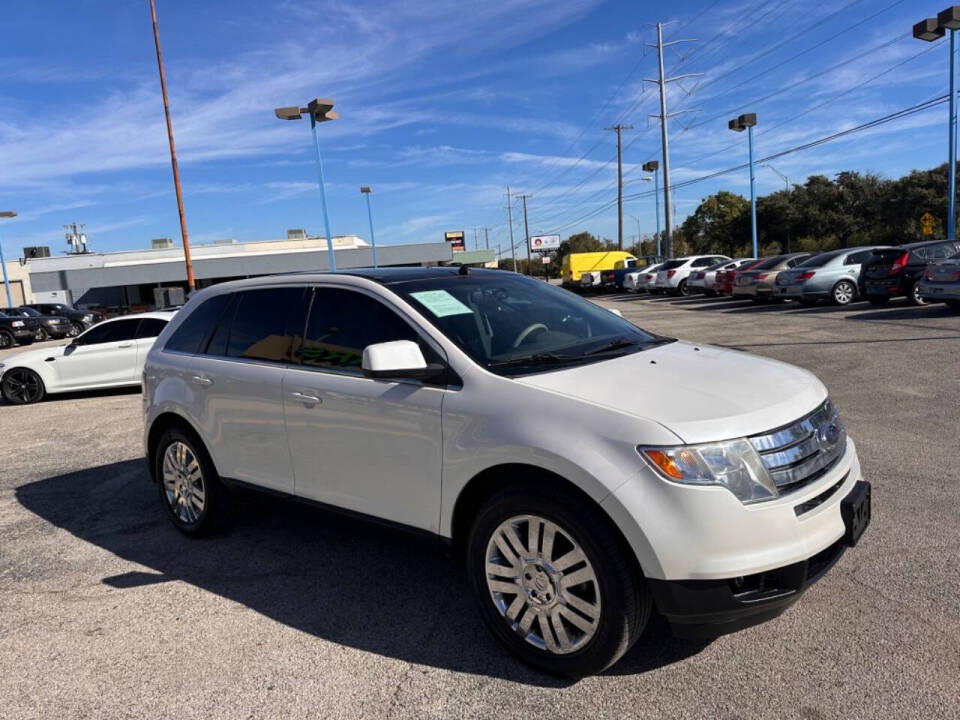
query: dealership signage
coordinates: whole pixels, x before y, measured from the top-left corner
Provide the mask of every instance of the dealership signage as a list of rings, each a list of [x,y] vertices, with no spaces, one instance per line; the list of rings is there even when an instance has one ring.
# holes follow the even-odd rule
[[[540,252],[546,253],[559,249],[560,243],[560,235],[545,235],[543,236],[531,236],[529,239],[530,247],[530,251],[535,253]]]
[[[465,236],[463,231],[448,231],[444,233],[444,241],[451,243],[453,252],[460,252],[465,251]]]

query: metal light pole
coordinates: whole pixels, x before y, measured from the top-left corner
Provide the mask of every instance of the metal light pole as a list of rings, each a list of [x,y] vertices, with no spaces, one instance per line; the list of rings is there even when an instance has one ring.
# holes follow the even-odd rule
[[[300,120],[305,113],[310,119],[317,168],[318,182],[320,191],[325,230],[327,237],[330,272],[336,272],[336,265],[325,191],[323,169],[319,143],[316,130],[316,123],[339,119],[338,113],[333,110],[334,100],[315,98],[308,103],[306,107],[293,106],[276,108],[274,113],[279,119],[288,120]]]
[[[656,225],[657,251],[657,256],[661,257],[661,236],[660,213],[659,190],[659,161],[650,161],[643,164],[642,169],[646,172],[652,172],[655,186],[655,203]]]
[[[758,257],[757,227],[756,218],[756,199],[753,142],[753,128],[756,124],[756,113],[746,113],[729,121],[728,126],[732,131],[742,132],[745,128],[748,132],[749,164],[751,203],[751,228],[753,257]]]
[[[960,6],[954,5],[940,12],[936,18],[928,18],[913,26],[913,34],[915,38],[932,42],[944,36],[946,30],[950,29],[949,107],[948,146],[948,198],[947,239],[956,239],[956,159],[957,137],[957,112],[956,59],[957,51],[956,30],[960,28]]]
[[[2,274],[6,293],[7,307],[13,308],[12,296],[5,262],[2,250],[2,241],[0,241],[0,267],[2,267]],[[14,217],[18,214],[14,211],[0,211],[0,217]]]
[[[374,268],[378,267],[376,251],[376,246],[372,216],[370,196],[371,194],[371,188],[368,186],[361,186],[360,192],[365,195],[368,213],[372,251],[373,263]]]

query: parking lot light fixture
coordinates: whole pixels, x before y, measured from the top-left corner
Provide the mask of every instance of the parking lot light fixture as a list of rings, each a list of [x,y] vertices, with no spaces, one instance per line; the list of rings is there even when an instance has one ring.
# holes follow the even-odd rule
[[[646,172],[652,172],[654,181],[655,191],[654,195],[655,199],[656,230],[657,244],[657,253],[658,259],[661,255],[661,234],[659,202],[659,161],[647,161],[641,168]]]
[[[366,198],[366,202],[368,214],[372,252],[373,266],[378,267],[376,250],[376,246],[372,216],[371,203],[370,196],[372,191],[370,186],[361,186],[360,191]]]
[[[5,261],[2,250],[2,240],[0,240],[0,267],[2,267],[2,272],[7,302],[7,307],[13,308],[12,296],[7,271]],[[0,217],[8,218],[17,216],[17,211],[0,211]]]
[[[325,190],[322,161],[316,127],[317,123],[338,119],[339,115],[333,109],[334,101],[330,99],[315,98],[307,103],[307,107],[293,106],[275,108],[275,114],[278,119],[287,120],[299,120],[306,114],[310,119],[315,155],[325,229],[327,239],[329,264],[331,272],[336,272],[336,265]]]
[[[728,128],[739,133],[746,129],[748,133],[748,147],[751,202],[751,228],[753,257],[758,257],[757,227],[756,218],[756,199],[753,142],[753,128],[757,123],[756,113],[745,113],[729,121]]]

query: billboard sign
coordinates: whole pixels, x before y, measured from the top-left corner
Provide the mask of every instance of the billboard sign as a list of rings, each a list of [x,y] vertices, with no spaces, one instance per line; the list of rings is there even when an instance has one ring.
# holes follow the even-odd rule
[[[531,252],[549,252],[559,249],[560,243],[560,235],[545,235],[543,236],[531,236],[529,239]]]
[[[444,233],[444,238],[446,242],[452,243],[452,252],[461,252],[465,250],[465,236],[463,231],[448,231]]]

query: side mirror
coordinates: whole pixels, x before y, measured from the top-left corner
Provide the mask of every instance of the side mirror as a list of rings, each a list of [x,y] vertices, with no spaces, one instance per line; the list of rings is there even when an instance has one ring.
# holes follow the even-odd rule
[[[366,377],[378,379],[424,379],[432,376],[442,370],[442,366],[427,365],[418,343],[407,340],[397,340],[369,345],[363,350],[362,369]]]

